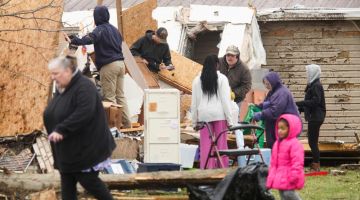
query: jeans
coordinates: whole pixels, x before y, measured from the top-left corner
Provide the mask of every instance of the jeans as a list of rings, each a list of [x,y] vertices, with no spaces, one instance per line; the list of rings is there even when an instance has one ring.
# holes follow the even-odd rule
[[[295,190],[279,190],[280,195],[281,199],[282,200],[301,200],[300,196],[299,196]]]

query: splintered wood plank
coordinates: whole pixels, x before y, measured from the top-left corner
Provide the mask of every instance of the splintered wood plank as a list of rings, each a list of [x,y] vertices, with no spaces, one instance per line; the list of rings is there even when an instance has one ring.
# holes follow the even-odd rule
[[[34,151],[36,155],[36,158],[39,164],[40,169],[44,172],[46,169],[46,167],[43,159],[42,158],[39,148],[37,144],[38,143],[35,143],[31,146],[33,146]]]
[[[51,82],[50,75],[47,68],[48,61],[55,56],[57,49],[59,35],[59,31],[62,27],[61,18],[63,11],[63,0],[15,1],[11,0],[5,2],[1,1],[1,9],[6,11],[6,15],[2,13],[0,19],[0,26],[2,30],[15,30],[13,31],[0,31],[0,71],[1,75],[0,84],[0,137],[31,134],[34,130],[41,130],[43,122],[42,117],[43,111],[47,104]]]
[[[50,143],[47,138],[43,137],[41,137],[41,141],[45,149],[47,155],[50,161],[50,164],[53,165],[54,163],[54,161],[51,148],[50,145]]]
[[[37,139],[36,137],[36,142],[39,148],[40,153],[45,165],[47,172],[48,173],[52,172],[54,171],[53,164],[53,159],[51,163],[51,159],[52,155],[49,155],[46,150],[46,143],[44,144],[39,136]]]
[[[160,88],[159,84],[155,77],[155,76],[148,68],[145,63],[142,62],[140,57],[134,57],[135,60],[140,70],[144,76],[146,82],[149,88]]]
[[[131,132],[137,132],[145,130],[144,129],[144,127],[143,126],[139,126],[141,127],[133,128],[120,129],[120,132],[124,133]]]
[[[152,76],[150,70],[148,73],[144,74],[144,71],[141,70],[137,63],[135,59],[132,55],[129,49],[129,48],[125,42],[122,43],[122,48],[124,56],[124,60],[126,67],[126,68],[130,75],[138,85],[138,86],[144,90],[150,88],[149,84],[146,80],[146,77],[151,76]]]
[[[130,8],[122,12],[123,34],[125,40],[128,45],[131,46],[136,40],[145,35],[146,30],[156,30],[157,28],[157,23],[152,17],[152,12],[157,6],[157,1],[155,0],[146,0],[146,1]]]
[[[202,69],[202,65],[191,60],[173,51],[171,51],[171,53],[172,61],[175,67],[175,69],[171,71],[165,70],[161,70],[159,73],[159,78],[169,84],[186,93],[190,94],[192,89],[192,82],[196,76],[200,73]]]

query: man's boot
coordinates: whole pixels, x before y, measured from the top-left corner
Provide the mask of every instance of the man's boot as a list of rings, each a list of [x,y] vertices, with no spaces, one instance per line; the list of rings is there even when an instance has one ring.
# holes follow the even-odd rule
[[[311,163],[310,170],[311,171],[315,171],[316,172],[320,171],[320,163]]]

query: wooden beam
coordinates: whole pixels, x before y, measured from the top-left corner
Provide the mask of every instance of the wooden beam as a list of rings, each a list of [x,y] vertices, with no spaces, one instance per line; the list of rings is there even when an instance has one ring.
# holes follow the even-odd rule
[[[122,49],[124,57],[124,61],[126,66],[126,68],[130,75],[135,81],[139,86],[141,88],[144,90],[149,88],[148,84],[146,83],[145,76],[140,69],[130,51],[129,48],[125,42],[123,41],[122,45]]]
[[[122,14],[122,1],[120,0],[116,0],[116,5],[117,17],[117,21],[118,29],[122,36],[124,36],[123,33],[123,29]]]
[[[166,171],[147,173],[127,174],[123,175],[105,174],[100,175],[100,178],[107,184],[110,189],[125,189],[148,188],[178,187],[183,187],[188,184],[201,185],[214,185],[221,181],[227,174],[236,169],[217,169],[213,170],[203,170],[181,171]],[[12,174],[10,175],[0,174],[0,184],[1,186],[0,191],[18,190],[33,191],[41,191],[48,188],[60,189],[60,178],[58,173],[54,173],[50,174]]]

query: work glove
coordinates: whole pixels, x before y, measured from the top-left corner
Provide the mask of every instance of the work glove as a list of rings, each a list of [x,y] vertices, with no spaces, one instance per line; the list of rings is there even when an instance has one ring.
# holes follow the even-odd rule
[[[255,114],[254,112],[253,120],[258,121],[260,121],[262,117],[262,113],[260,112],[256,112]]]
[[[270,105],[270,101],[264,101],[262,107],[262,109],[267,109]]]
[[[296,104],[298,108],[299,113],[302,114],[300,113],[304,112],[304,105],[303,101],[298,101],[300,102],[296,102]]]

